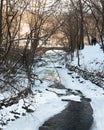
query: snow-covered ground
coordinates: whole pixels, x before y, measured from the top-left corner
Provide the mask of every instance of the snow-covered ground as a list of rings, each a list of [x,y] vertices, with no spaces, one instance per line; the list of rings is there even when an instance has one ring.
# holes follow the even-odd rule
[[[99,45],[98,43],[96,46],[85,46],[85,49],[80,52],[80,65],[82,69],[85,69],[90,71],[91,72],[96,72],[94,73],[100,72],[104,74],[104,54]],[[78,59],[77,56],[71,64],[76,65],[77,65],[77,61]]]
[[[91,98],[91,104],[94,111],[93,115],[94,119],[94,122],[92,127],[91,130],[103,130],[104,126],[104,122],[103,124],[104,118],[104,90],[95,85],[89,81],[84,79],[77,74],[71,72],[65,68],[65,56],[66,54],[62,52],[54,52],[48,51],[42,58],[42,60],[38,63],[36,68],[34,68],[36,73],[40,76],[38,77],[44,82],[42,83],[38,82],[40,81],[35,81],[35,85],[33,89],[33,95],[32,95],[23,100],[21,99],[19,103],[9,107],[2,107],[4,108],[0,110],[0,115],[2,120],[5,122],[9,120],[7,125],[1,126],[0,127],[3,127],[3,130],[38,130],[39,126],[41,126],[44,122],[45,121],[56,114],[60,112],[66,107],[67,103],[68,102],[63,102],[62,99],[69,99],[76,100],[80,101],[81,95],[82,94],[87,98]],[[81,57],[80,63],[82,68],[88,70],[92,72],[93,71],[104,73],[104,55],[102,51],[98,45],[94,46],[86,46],[85,49],[80,51],[80,59]],[[23,114],[25,111],[22,107],[24,103],[24,100],[27,105],[31,104],[30,107],[35,111],[32,113],[27,113],[24,117]],[[50,87],[55,83],[59,83],[65,86],[63,89]],[[15,111],[21,114],[17,115],[21,118],[19,118],[14,121],[13,120],[14,116],[12,112],[10,111]],[[72,63],[73,65],[77,65],[77,59],[76,57]],[[75,92],[73,93],[68,93],[66,88],[71,89],[72,92]],[[78,89],[82,93],[77,93],[79,92]],[[76,95],[73,94],[76,93]]]

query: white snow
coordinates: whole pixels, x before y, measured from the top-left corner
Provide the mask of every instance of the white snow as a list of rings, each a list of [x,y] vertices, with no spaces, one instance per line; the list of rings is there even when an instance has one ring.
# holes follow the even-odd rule
[[[80,66],[84,69],[86,69],[90,71],[91,72],[98,72],[96,71],[100,72],[103,72],[104,74],[104,54],[102,50],[101,52],[101,49],[98,43],[96,46],[85,46],[85,49],[80,52]],[[77,65],[77,56],[74,61],[73,60],[72,64]]]
[[[94,116],[94,122],[92,127],[91,130],[103,130],[104,126],[104,122],[103,124],[104,118],[104,90],[87,80],[84,80],[82,77],[76,78],[77,74],[76,73],[68,74],[69,72],[70,71],[65,68],[65,61],[64,56],[65,58],[65,53],[59,52],[60,53],[52,52],[48,52],[42,59],[46,62],[44,66],[42,66],[42,60],[40,65],[40,62],[39,64],[40,66],[36,65],[39,67],[35,68],[35,69],[40,78],[43,80],[43,84],[38,81],[35,82],[35,85],[33,89],[34,95],[31,96],[25,99],[23,100],[25,100],[27,104],[32,104],[32,109],[34,109],[34,112],[29,114],[29,113],[22,117],[22,113],[26,111],[22,108],[24,101],[21,99],[19,103],[9,107],[1,109],[0,111],[1,117],[4,115],[4,120],[13,118],[13,114],[10,113],[10,111],[15,110],[21,113],[19,116],[20,116],[20,118],[15,120],[16,121],[9,121],[7,125],[3,126],[3,130],[38,130],[39,126],[40,126],[47,120],[51,117],[60,112],[66,107],[67,103],[60,100],[63,99],[69,99],[77,101],[80,101],[80,94],[75,96],[74,94],[65,95],[66,91],[66,89],[60,89],[48,87],[51,85],[55,82],[63,84],[67,89],[71,89],[72,91],[77,93],[77,90],[79,90],[83,93],[85,97],[90,98],[92,99],[91,104],[94,111],[93,118]],[[87,69],[92,72],[93,71],[104,73],[104,54],[98,45],[94,46],[86,46],[85,49],[80,51],[80,55],[81,61],[80,59],[80,64],[83,69]],[[73,65],[77,65],[77,58],[75,57],[72,63]],[[65,94],[59,97],[56,93],[61,94]],[[63,68],[54,68],[58,66]],[[83,81],[82,83],[78,81]]]

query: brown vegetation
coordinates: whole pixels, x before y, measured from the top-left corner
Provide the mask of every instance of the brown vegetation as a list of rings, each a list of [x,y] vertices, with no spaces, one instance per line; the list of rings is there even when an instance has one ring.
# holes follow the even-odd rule
[[[2,83],[0,90],[6,86],[14,86],[19,80],[14,80],[18,73],[18,71],[25,72],[28,78],[28,85],[26,86],[32,87],[32,79],[35,79],[35,74],[33,74],[32,69],[34,62],[34,58],[37,54],[37,48],[48,46],[58,46],[67,47],[68,54],[71,54],[71,61],[73,58],[73,52],[77,49],[78,62],[79,60],[79,50],[84,48],[85,40],[87,41],[87,44],[91,44],[91,39],[94,35],[99,41],[100,39],[102,48],[104,51],[104,43],[103,39],[104,35],[104,4],[103,0],[97,0],[99,1],[93,0],[71,0],[63,2],[64,1],[54,1],[50,6],[47,2],[49,1],[39,0],[34,2],[34,0],[28,1],[30,0],[17,0],[11,1],[5,0],[1,0],[0,5],[0,71],[1,77],[3,73],[3,80],[0,76]],[[22,30],[24,24],[28,25],[28,30],[27,28],[23,30],[23,34],[21,34]],[[25,44],[21,47],[21,44]],[[45,52],[44,49],[41,51]]]

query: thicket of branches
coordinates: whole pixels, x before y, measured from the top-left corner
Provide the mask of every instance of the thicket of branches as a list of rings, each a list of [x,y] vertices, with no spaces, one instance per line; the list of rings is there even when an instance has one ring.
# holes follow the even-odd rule
[[[26,87],[32,87],[33,82],[36,78],[36,76],[32,71],[34,63],[34,58],[37,54],[37,48],[44,45],[45,47],[49,41],[55,40],[60,44],[68,47],[68,51],[73,58],[73,53],[76,48],[79,56],[79,50],[84,48],[85,42],[86,37],[88,44],[91,44],[91,38],[94,37],[101,41],[101,46],[104,52],[104,43],[103,39],[104,35],[104,0],[67,0],[63,1],[63,0],[54,1],[50,2],[47,0],[1,0],[0,3],[0,90],[4,92],[4,88],[6,89],[10,88],[14,88],[14,90],[19,90],[20,84],[19,84],[23,79],[23,75],[27,76],[28,82]],[[23,35],[21,35],[21,29],[24,23],[28,24],[29,28],[29,31],[25,30]]]
[[[64,8],[65,12],[63,14],[64,21],[63,23],[62,30],[65,34],[67,38],[67,43],[69,47],[69,51],[71,54],[72,59],[73,57],[73,53],[76,48],[79,56],[79,50],[84,48],[84,46],[87,39],[87,44],[90,44],[91,46],[91,39],[94,38],[99,42],[100,40],[101,46],[104,52],[104,38],[103,40],[104,34],[104,1],[102,0],[76,0],[72,1],[74,0],[67,1],[69,0],[65,0]]]
[[[52,16],[53,20],[56,14],[55,7],[57,6],[57,2],[50,3],[46,3],[49,1],[43,0],[35,0],[37,1],[31,0],[1,0],[0,7],[0,19],[1,17],[0,26],[0,90],[4,91],[4,89],[9,89],[11,88],[16,90],[20,90],[20,87],[25,87],[18,84],[24,79],[26,79],[21,75],[25,75],[28,80],[27,87],[32,87],[33,81],[38,77],[33,73],[32,69],[34,64],[34,58],[37,52],[36,51],[37,47],[41,46],[40,45],[39,43],[44,44],[46,44],[47,41],[59,27],[60,26],[56,22],[52,21],[50,25],[48,25],[49,21]],[[24,34],[21,35],[21,29],[24,23],[27,23],[29,27],[29,32],[26,31],[28,30],[23,30]],[[15,88],[14,86],[15,83]]]

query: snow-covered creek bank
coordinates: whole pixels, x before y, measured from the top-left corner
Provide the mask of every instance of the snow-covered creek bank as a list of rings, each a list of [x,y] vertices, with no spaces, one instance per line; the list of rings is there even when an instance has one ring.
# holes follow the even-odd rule
[[[50,52],[52,53],[47,53],[47,55],[42,58],[42,61],[44,61],[44,65],[43,62],[40,62],[35,69],[35,70],[39,76],[40,79],[43,80],[43,84],[38,81],[35,82],[35,85],[33,89],[34,95],[32,98],[33,104],[32,102],[32,106],[35,110],[33,113],[22,116],[18,119],[14,121],[10,121],[7,126],[3,126],[3,130],[38,130],[39,126],[41,126],[44,122],[45,121],[56,114],[60,112],[66,107],[67,103],[60,100],[63,99],[70,99],[80,101],[81,95],[82,94],[87,98],[91,98],[91,104],[94,111],[93,118],[94,116],[94,122],[91,130],[103,130],[104,126],[104,114],[103,116],[104,110],[104,93],[103,89],[100,88],[89,81],[85,80],[81,77],[75,73],[73,73],[69,71],[65,68],[65,60],[64,53],[60,52],[56,53]],[[62,85],[66,87],[62,89],[58,88],[48,87],[53,85],[55,83],[54,82],[62,84]],[[13,107],[6,108],[4,112],[11,111],[14,107],[20,111],[19,106],[11,106]],[[66,90],[68,89],[72,90],[69,92]],[[62,96],[58,96],[56,93],[60,94]],[[3,113],[3,109],[2,111],[0,111],[1,115]],[[9,115],[8,113],[8,117],[12,115]],[[46,90],[48,89],[49,91]]]

